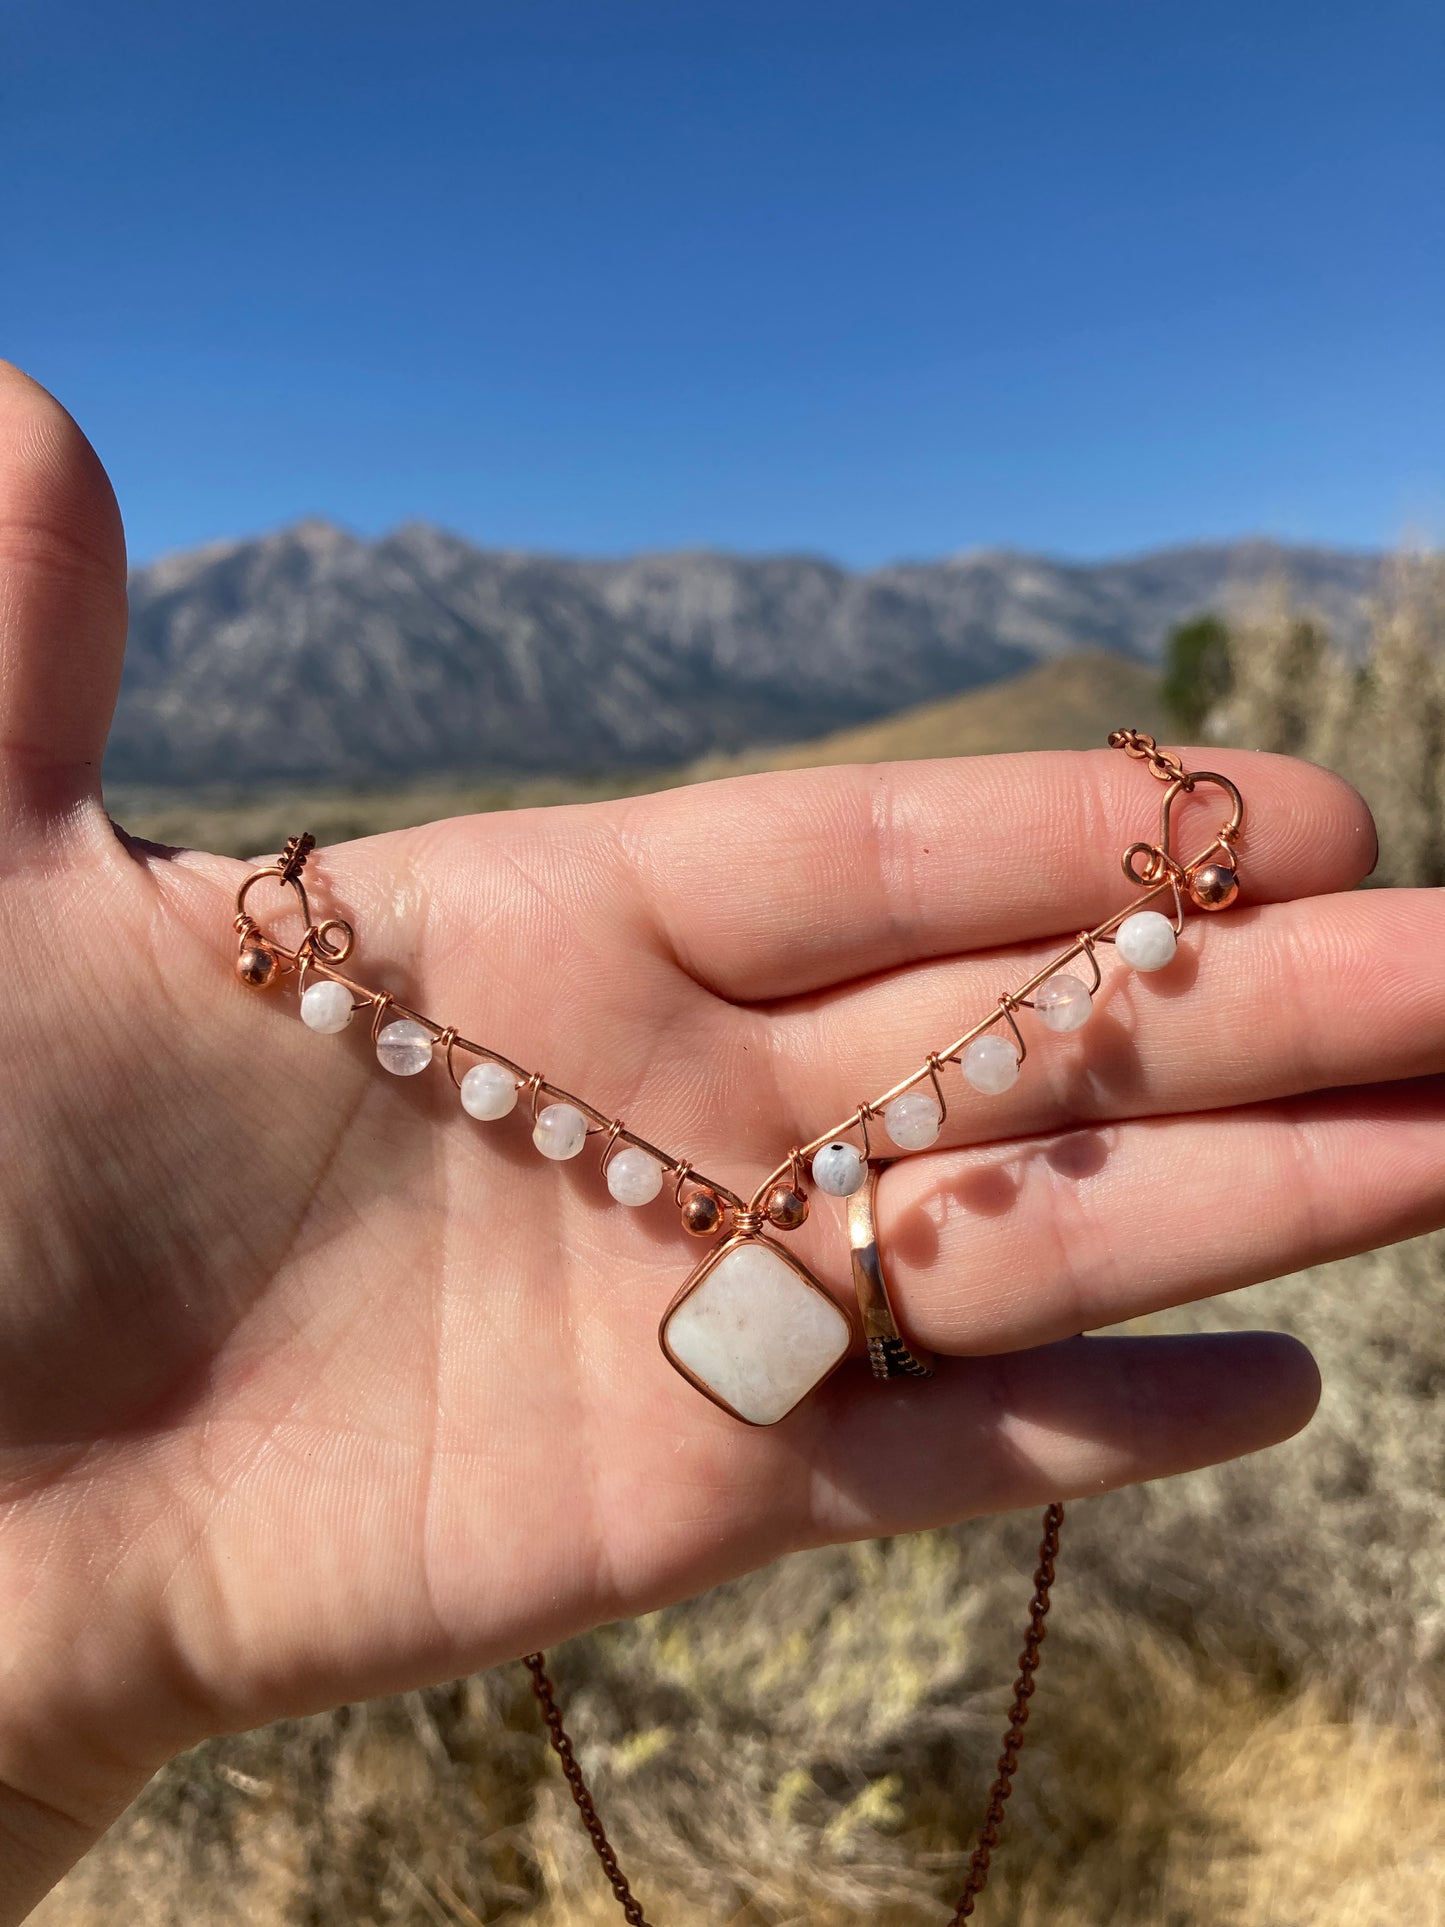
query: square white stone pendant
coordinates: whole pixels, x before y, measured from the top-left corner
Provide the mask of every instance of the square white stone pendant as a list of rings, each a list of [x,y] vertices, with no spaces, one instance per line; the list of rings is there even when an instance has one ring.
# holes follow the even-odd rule
[[[729,1237],[697,1267],[668,1308],[658,1334],[667,1359],[698,1389],[732,1415],[752,1425],[770,1425],[782,1419],[844,1360],[853,1332],[848,1317],[805,1267],[777,1244],[751,1233]]]

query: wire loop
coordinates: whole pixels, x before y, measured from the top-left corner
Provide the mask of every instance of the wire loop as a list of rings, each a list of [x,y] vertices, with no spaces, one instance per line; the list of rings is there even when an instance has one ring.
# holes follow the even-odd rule
[[[1012,1031],[1018,1050],[1018,1057],[1020,1066],[1028,1055],[1027,1044],[1015,1018],[1013,1008],[1016,1001],[1023,1001],[1006,992],[999,995],[999,1005],[1003,1015]]]
[[[436,1047],[441,1048],[444,1054],[445,1067],[451,1082],[460,1091],[461,1079],[457,1073],[455,1062],[455,1049],[458,1041],[459,1033],[456,1026],[448,1026],[439,1032],[436,1038]]]
[[[1180,867],[1168,851],[1159,845],[1141,841],[1130,846],[1122,857],[1122,867],[1126,876],[1134,883],[1142,887],[1161,884],[1172,872],[1180,871]]]
[[[608,1127],[601,1153],[599,1169],[604,1178],[610,1161],[624,1135],[625,1128],[620,1118],[613,1120]]]
[[[1102,986],[1102,976],[1096,952],[1094,936],[1088,932],[1081,932],[1076,940],[1078,948],[1077,953],[1086,957],[1090,966],[1093,980],[1089,988],[1091,999]]]
[[[940,1126],[946,1121],[948,1114],[948,1106],[941,1079],[943,1061],[937,1052],[929,1052],[925,1067],[934,1089],[940,1108]]]
[[[336,965],[346,961],[354,948],[355,936],[353,926],[343,918],[331,917],[308,929],[302,947],[316,954],[326,963]],[[333,933],[341,934],[333,939]]]

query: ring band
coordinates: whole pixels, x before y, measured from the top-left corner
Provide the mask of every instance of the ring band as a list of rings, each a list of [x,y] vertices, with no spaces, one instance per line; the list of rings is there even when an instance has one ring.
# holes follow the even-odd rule
[[[873,1376],[884,1381],[901,1377],[930,1378],[934,1375],[933,1355],[913,1350],[902,1337],[893,1313],[878,1247],[875,1217],[876,1189],[883,1162],[870,1159],[865,1184],[849,1197],[847,1214],[853,1278]]]

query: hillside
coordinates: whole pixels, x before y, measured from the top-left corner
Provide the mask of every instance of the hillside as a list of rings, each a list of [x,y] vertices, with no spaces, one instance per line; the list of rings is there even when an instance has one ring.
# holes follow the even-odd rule
[[[692,766],[691,779],[748,771],[993,753],[1012,750],[1098,747],[1121,722],[1167,736],[1168,723],[1158,691],[1158,675],[1144,664],[1102,652],[1079,652],[967,694],[911,708],[876,722],[835,732],[814,740],[728,758],[707,759]]]

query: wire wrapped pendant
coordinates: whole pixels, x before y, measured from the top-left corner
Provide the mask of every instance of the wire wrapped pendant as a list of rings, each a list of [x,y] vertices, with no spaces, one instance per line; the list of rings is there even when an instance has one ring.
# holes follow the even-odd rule
[[[844,1361],[853,1343],[853,1323],[834,1297],[792,1253],[751,1225],[750,1217],[694,1269],[665,1312],[658,1332],[661,1348],[671,1364],[702,1393],[734,1417],[753,1425],[770,1425],[782,1419]]]

